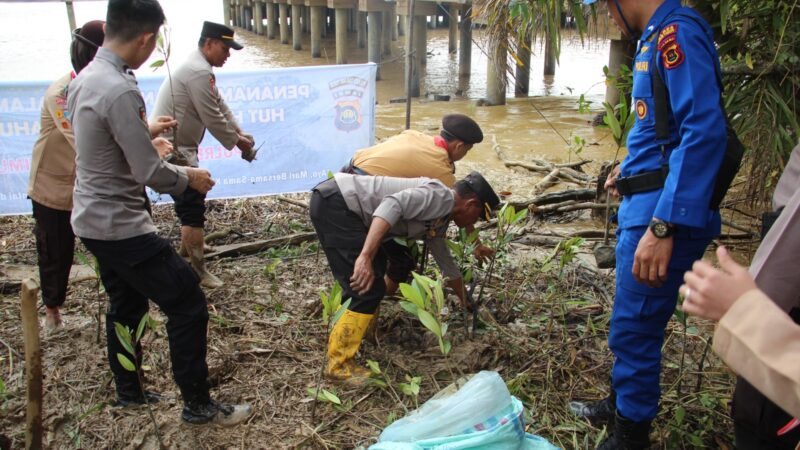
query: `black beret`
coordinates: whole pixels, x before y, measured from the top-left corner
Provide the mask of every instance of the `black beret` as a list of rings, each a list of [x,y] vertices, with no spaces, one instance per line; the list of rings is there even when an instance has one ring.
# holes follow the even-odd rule
[[[450,114],[443,117],[442,122],[442,129],[447,133],[458,139],[463,141],[468,144],[474,144],[482,142],[483,138],[482,130],[476,122],[468,116],[461,114]]]
[[[236,50],[240,50],[244,47],[234,40],[234,31],[229,27],[221,24],[205,21],[201,33],[201,38],[212,38],[222,40],[226,45]]]
[[[495,210],[499,205],[501,201],[491,186],[479,172],[473,171],[464,178],[463,180],[477,196],[480,201],[484,204],[486,211],[486,218],[489,219],[490,211]]]

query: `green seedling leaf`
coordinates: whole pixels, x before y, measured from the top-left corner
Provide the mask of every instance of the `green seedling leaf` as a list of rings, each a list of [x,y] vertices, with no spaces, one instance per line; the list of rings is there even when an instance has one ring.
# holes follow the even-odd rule
[[[434,333],[437,337],[441,337],[442,335],[440,326],[436,319],[427,311],[420,309],[417,313],[419,319],[424,326]]]
[[[409,313],[417,317],[419,309],[415,304],[405,301],[401,301],[400,304],[401,308],[402,308]]]
[[[448,355],[451,350],[452,346],[450,341],[443,341],[443,342],[440,347],[441,347],[442,352],[444,355]]]
[[[131,339],[130,330],[118,322],[114,323],[116,335],[118,340],[123,347],[130,355],[135,356],[133,345]]]
[[[367,365],[373,374],[377,375],[381,375],[381,370],[378,362],[373,360],[367,360]]]
[[[351,299],[348,299],[344,304],[340,306],[333,316],[330,323],[330,326],[333,327],[347,310],[351,302]]]
[[[150,67],[154,69],[157,69],[161,67],[165,64],[165,61],[163,60],[158,60],[151,63]]]
[[[413,304],[418,308],[424,309],[424,302],[421,296],[420,291],[410,285],[406,283],[401,283],[399,286],[402,295]]]
[[[120,353],[117,353],[117,358],[118,360],[125,370],[132,372],[135,372],[136,370],[134,363],[130,361],[130,359],[124,355]]]
[[[323,389],[321,393],[325,400],[337,405],[341,405],[342,403],[339,397],[333,393],[327,390]]]
[[[145,314],[141,319],[137,327],[136,336],[136,341],[138,342],[140,341],[143,334],[146,326],[148,322],[148,314]]]
[[[613,107],[609,103],[605,102],[603,105],[606,111],[606,115],[604,117],[604,122],[608,125],[611,130],[616,142],[619,143],[622,137],[622,133],[620,125]]]

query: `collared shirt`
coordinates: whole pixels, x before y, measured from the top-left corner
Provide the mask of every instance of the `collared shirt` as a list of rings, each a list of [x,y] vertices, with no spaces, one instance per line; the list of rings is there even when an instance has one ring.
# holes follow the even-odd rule
[[[450,279],[461,279],[461,273],[446,245],[446,231],[454,205],[454,192],[437,180],[426,178],[400,178],[376,176],[362,176],[338,173],[334,177],[349,209],[360,217],[368,229],[374,218],[379,216],[392,226],[385,239],[397,237],[416,239],[425,239],[444,276]]]
[[[64,75],[49,86],[45,94],[41,111],[40,134],[33,148],[30,174],[27,194],[31,199],[40,204],[57,210],[68,211],[72,210],[72,194],[75,178],[75,156],[73,132],[69,120],[69,113],[66,103],[69,83],[74,77],[73,72]]]
[[[621,165],[621,176],[625,177],[641,173],[660,169],[662,164],[669,163],[669,173],[663,189],[635,194],[624,199],[619,212],[619,224],[624,228],[647,225],[653,216],[680,226],[697,228],[711,234],[719,233],[719,213],[708,208],[716,177],[725,151],[727,141],[725,117],[720,105],[720,86],[717,78],[718,58],[710,28],[693,9],[681,7],[681,0],[666,0],[653,15],[644,31],[635,56],[632,93],[634,104],[635,124],[627,139],[628,155]],[[661,143],[656,141],[652,78],[655,70],[659,71],[668,91],[670,139],[663,143],[667,157],[662,156]]]
[[[178,147],[187,157],[191,166],[197,167],[199,162],[197,157],[198,147],[203,138],[206,128],[227,149],[232,149],[238,141],[238,133],[239,127],[232,113],[220,94],[216,82],[212,67],[198,48],[191,53],[187,61],[172,74],[172,81],[174,88],[170,92],[170,79],[166,78],[160,88],[154,109],[153,116],[173,116],[178,122]]]
[[[371,147],[357,151],[352,160],[353,165],[370,175],[409,178],[424,177],[438,179],[448,187],[452,187],[455,183],[455,166],[451,160],[449,155],[441,146],[436,143],[436,137],[426,135],[415,130],[407,130]]]
[[[188,179],[184,169],[162,161],[152,143],[148,127],[145,105],[134,76],[121,58],[106,48],[100,48],[93,61],[69,85],[68,104],[75,138],[77,174],[73,197],[72,225],[76,236],[100,240],[120,240],[157,231],[145,207],[144,185],[162,193],[181,194],[187,187]]]

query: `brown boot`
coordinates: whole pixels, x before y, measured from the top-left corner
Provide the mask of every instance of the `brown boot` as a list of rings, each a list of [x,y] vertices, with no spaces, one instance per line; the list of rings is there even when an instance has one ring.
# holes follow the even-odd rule
[[[215,289],[223,286],[224,284],[220,279],[206,270],[204,256],[204,250],[205,246],[203,236],[203,229],[198,227],[192,227],[184,226],[181,230],[182,237],[181,242],[181,251],[188,253],[191,264],[201,279],[201,286],[208,289]]]

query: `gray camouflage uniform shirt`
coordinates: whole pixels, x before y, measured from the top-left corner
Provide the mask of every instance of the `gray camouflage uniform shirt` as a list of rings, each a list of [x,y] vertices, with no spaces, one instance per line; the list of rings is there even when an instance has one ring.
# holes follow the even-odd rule
[[[189,183],[184,169],[162,161],[152,143],[148,127],[144,101],[131,71],[116,54],[100,47],[93,61],[69,84],[68,105],[75,137],[76,173],[71,221],[74,232],[78,237],[109,241],[125,239],[157,231],[145,206],[144,185],[162,193],[182,194]]]
[[[188,159],[191,166],[198,167],[198,147],[203,138],[206,128],[228,150],[232,149],[238,141],[238,133],[239,127],[232,113],[217,89],[212,67],[198,48],[191,53],[187,61],[172,74],[173,90],[175,108],[173,112],[169,78],[165,79],[160,88],[152,116],[173,116],[178,122],[178,147]]]
[[[461,278],[460,270],[446,246],[445,236],[454,204],[454,192],[438,180],[426,178],[400,178],[377,176],[360,176],[341,173],[336,173],[334,178],[349,209],[360,217],[368,229],[374,217],[379,217],[387,221],[391,227],[386,238],[402,237],[416,239],[425,238],[432,253],[444,276],[452,280]]]

